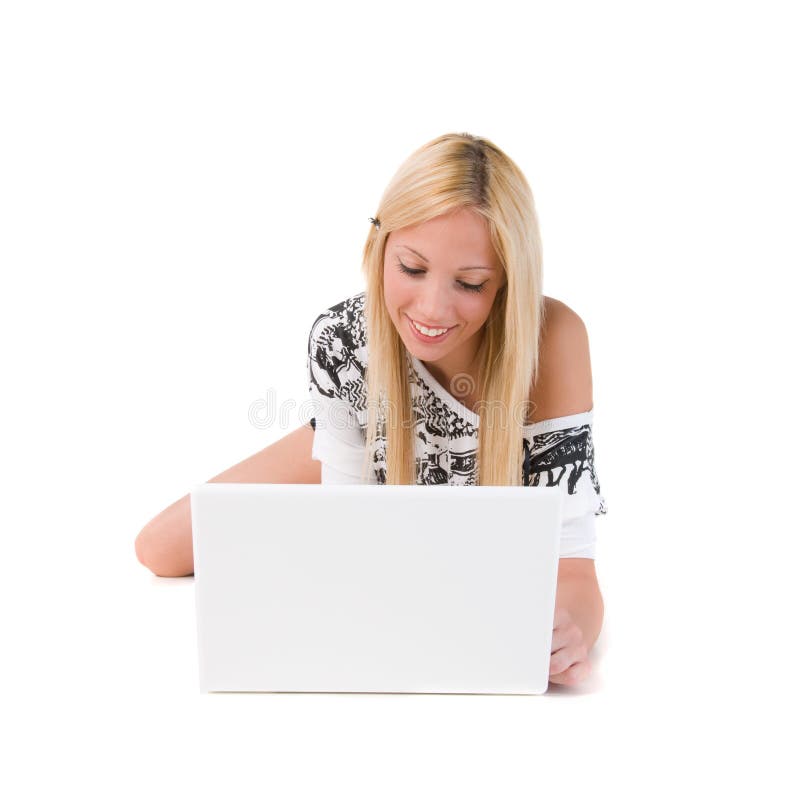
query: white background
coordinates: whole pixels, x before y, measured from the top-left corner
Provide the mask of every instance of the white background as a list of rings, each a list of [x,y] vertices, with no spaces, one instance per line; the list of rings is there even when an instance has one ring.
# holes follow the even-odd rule
[[[798,231],[798,30],[787,3],[514,3],[438,2],[298,4],[291,11],[261,2],[4,3],[0,12],[0,322],[2,337],[2,567],[3,795],[14,798],[77,795],[84,797],[579,797],[609,791],[620,797],[702,796],[732,791],[786,798],[799,790],[787,759],[796,748],[798,491],[796,390]],[[592,677],[584,686],[531,697],[377,695],[202,695],[198,692],[192,579],[157,579],[135,559],[133,539],[149,519],[192,488],[297,427],[297,411],[263,425],[248,412],[271,394],[273,407],[306,401],[306,336],[318,312],[363,288],[359,259],[381,192],[403,159],[436,135],[465,131],[490,138],[519,164],[533,187],[544,241],[546,292],[576,309],[589,329],[594,377],[596,466],[609,514],[598,521],[598,570],[607,610]]]

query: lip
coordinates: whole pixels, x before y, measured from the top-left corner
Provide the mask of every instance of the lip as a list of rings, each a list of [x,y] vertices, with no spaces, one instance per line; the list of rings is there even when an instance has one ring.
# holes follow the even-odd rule
[[[411,318],[406,315],[409,329],[416,339],[424,343],[431,344],[435,344],[440,342],[447,338],[451,332],[456,326],[451,327],[444,333],[436,337],[430,337],[423,334],[416,329]]]

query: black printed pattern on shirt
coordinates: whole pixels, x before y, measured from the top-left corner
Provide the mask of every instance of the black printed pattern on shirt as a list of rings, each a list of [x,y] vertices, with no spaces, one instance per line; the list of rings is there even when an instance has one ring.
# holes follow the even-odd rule
[[[535,434],[531,437],[523,437],[523,486],[560,486],[564,480],[568,495],[576,494],[579,482],[585,473],[600,501],[596,514],[606,514],[605,503],[594,467],[594,449],[590,425],[584,424],[547,433]]]

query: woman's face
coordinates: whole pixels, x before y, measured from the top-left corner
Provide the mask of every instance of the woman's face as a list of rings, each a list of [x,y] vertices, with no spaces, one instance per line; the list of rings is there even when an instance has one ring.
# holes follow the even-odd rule
[[[470,208],[462,208],[420,224],[391,231],[387,239],[384,261],[384,296],[389,314],[407,349],[422,362],[434,365],[450,378],[458,371],[466,371],[472,363],[481,340],[481,330],[490,312],[497,292],[505,283],[505,276],[491,243],[488,222],[479,214]],[[419,331],[413,322],[425,327],[426,331]]]

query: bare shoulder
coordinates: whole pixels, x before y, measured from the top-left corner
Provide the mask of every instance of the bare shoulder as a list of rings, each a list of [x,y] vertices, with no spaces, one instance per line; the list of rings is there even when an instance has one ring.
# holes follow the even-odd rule
[[[539,354],[539,371],[531,392],[533,408],[532,422],[580,413],[591,410],[593,406],[592,389],[592,377],[588,333],[582,318],[566,304],[554,298],[544,296],[544,315]]]

